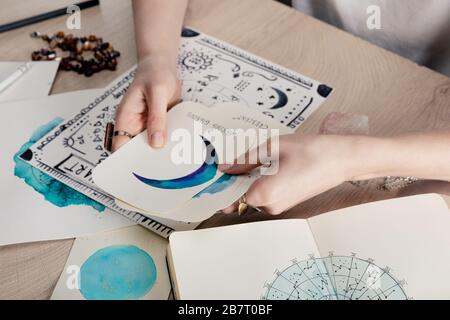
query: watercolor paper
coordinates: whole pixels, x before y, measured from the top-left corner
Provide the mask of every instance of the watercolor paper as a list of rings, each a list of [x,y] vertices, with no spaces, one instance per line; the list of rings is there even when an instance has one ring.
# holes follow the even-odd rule
[[[168,241],[141,226],[132,226],[109,232],[104,232],[89,236],[77,238],[73,246],[65,267],[53,293],[52,299],[85,300],[120,300],[157,299],[168,300],[171,289],[165,258]]]
[[[216,212],[229,206],[245,193],[253,182],[257,180],[260,176],[259,170],[255,170],[247,175],[236,176],[224,174],[219,178],[200,191],[196,193],[186,202],[174,210],[167,212],[164,216],[174,220],[181,221],[199,222],[205,220],[210,217]],[[268,130],[273,129],[272,135],[277,136],[289,134],[293,134],[294,130],[281,125],[272,119],[250,109],[242,108],[239,104],[225,103],[218,103],[212,110],[213,115],[219,119],[216,120],[233,129],[255,130],[259,129]],[[105,171],[104,175],[109,177],[113,168],[125,168],[127,160],[123,160],[119,163],[112,157],[103,163]],[[116,199],[116,203],[125,209],[137,211],[144,214],[153,215],[159,214],[133,205],[128,202]],[[131,150],[125,151],[128,157],[142,159],[142,150],[146,150],[146,146],[142,146],[136,150]],[[256,138],[254,146],[258,145],[264,142],[260,138]],[[148,157],[149,160],[144,161],[147,166],[152,162],[152,157]],[[108,185],[104,187],[108,190]]]
[[[224,156],[225,143],[217,143],[222,136],[215,135],[215,139],[208,137],[208,131],[217,128],[232,129],[245,128],[242,118],[252,113],[237,104],[227,104],[211,109],[199,104],[190,102],[184,102],[171,109],[168,114],[168,136],[171,137],[165,147],[161,149],[154,149],[149,147],[146,131],[135,138],[94,169],[93,178],[96,185],[120,200],[146,212],[152,212],[152,216],[159,216],[177,221],[196,222],[204,220],[193,214],[184,211],[183,205],[206,189],[204,193],[213,192],[207,188],[221,178],[223,174],[217,168],[220,158]],[[179,155],[178,150],[188,156],[185,163],[174,163],[185,159],[174,159],[174,154]],[[255,131],[251,131],[248,141],[249,148],[253,147],[256,140]],[[228,135],[234,139],[244,139],[243,135],[230,130]],[[203,123],[209,123],[196,131],[195,127],[199,124],[193,119],[203,119]],[[238,157],[248,150],[244,147],[235,149]],[[182,130],[184,140],[179,140],[174,134]],[[212,146],[214,150],[207,150],[206,141]],[[181,214],[171,215],[177,209]],[[209,217],[216,211],[209,211]],[[198,155],[198,161],[195,161],[195,155]],[[138,171],[140,176],[135,177]],[[226,182],[222,179],[220,183]]]

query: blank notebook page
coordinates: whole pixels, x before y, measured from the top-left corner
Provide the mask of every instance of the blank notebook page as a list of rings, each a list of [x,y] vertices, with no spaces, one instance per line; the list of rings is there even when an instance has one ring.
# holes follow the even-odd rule
[[[172,256],[173,266],[175,270],[177,286],[180,299],[260,299],[265,292],[264,284],[273,280],[276,269],[289,264],[290,260],[299,255],[319,254],[306,220],[280,220],[278,221],[263,222],[184,232],[176,232],[170,236],[170,248]]]

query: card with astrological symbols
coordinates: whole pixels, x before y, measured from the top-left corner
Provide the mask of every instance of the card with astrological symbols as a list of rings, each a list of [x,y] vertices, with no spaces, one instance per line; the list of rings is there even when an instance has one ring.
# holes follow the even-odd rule
[[[257,110],[280,123],[280,125],[295,129],[325,101],[332,91],[331,87],[270,62],[224,42],[190,29],[184,29],[178,63],[179,76],[183,83],[182,99],[200,103],[211,106],[219,102],[238,102],[250,108]]]
[[[182,100],[197,102],[212,108],[218,102],[236,102],[262,114],[272,121],[279,123],[280,128],[295,129],[327,98],[332,91],[330,87],[274,64],[214,38],[190,29],[183,29],[178,64],[179,77],[183,81]],[[138,223],[167,237],[173,230],[193,229],[195,224],[177,222],[167,219],[146,216],[117,206],[115,199],[95,185],[92,179],[92,170],[106,159],[110,154],[104,147],[105,128],[107,123],[114,120],[116,111],[135,75],[136,67],[133,67],[118,78],[105,88],[104,93],[87,105],[80,106],[73,116],[68,118],[21,155],[21,159],[28,162],[49,175]]]

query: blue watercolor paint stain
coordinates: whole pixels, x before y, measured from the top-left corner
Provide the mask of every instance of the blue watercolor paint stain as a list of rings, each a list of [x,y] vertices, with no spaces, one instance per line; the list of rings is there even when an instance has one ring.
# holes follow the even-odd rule
[[[192,173],[188,175],[179,178],[166,180],[159,180],[147,178],[141,176],[135,173],[132,174],[139,180],[145,184],[155,188],[166,189],[181,189],[193,187],[203,184],[212,179],[216,174],[217,168],[217,164],[209,164],[205,162],[202,166]]]
[[[80,291],[84,298],[88,300],[132,300],[141,298],[147,294],[155,284],[157,277],[157,271],[156,266],[152,258],[148,253],[137,247],[132,245],[116,245],[103,248],[97,251],[88,258],[83,264],[80,269],[79,278]]]
[[[40,127],[34,132],[30,138],[20,149],[15,155],[13,159],[15,163],[14,174],[23,180],[36,191],[43,195],[45,200],[59,207],[65,207],[71,205],[83,205],[90,206],[99,212],[103,212],[105,210],[105,206],[95,201],[42,172],[21,159],[19,156],[54,128],[60,124],[64,119],[57,117],[50,122]]]
[[[216,175],[218,159],[217,154],[212,144],[206,139],[202,137],[204,143],[207,151],[207,158],[200,168],[189,174],[180,178],[164,180],[160,180],[148,178],[139,175],[133,172],[134,177],[145,184],[155,188],[168,189],[181,189],[193,187],[203,184],[212,179]]]
[[[223,191],[229,187],[236,181],[237,177],[237,176],[233,175],[225,174],[218,179],[213,183],[206,188],[196,194],[193,198],[199,198],[204,195],[207,194],[214,194]]]

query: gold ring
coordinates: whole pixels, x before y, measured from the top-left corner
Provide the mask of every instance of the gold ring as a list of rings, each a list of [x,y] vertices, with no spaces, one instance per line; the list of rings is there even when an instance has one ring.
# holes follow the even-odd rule
[[[240,196],[238,203],[239,203],[238,207],[238,211],[239,217],[247,212],[249,206],[248,205],[246,202],[246,198],[245,193],[241,198]]]

